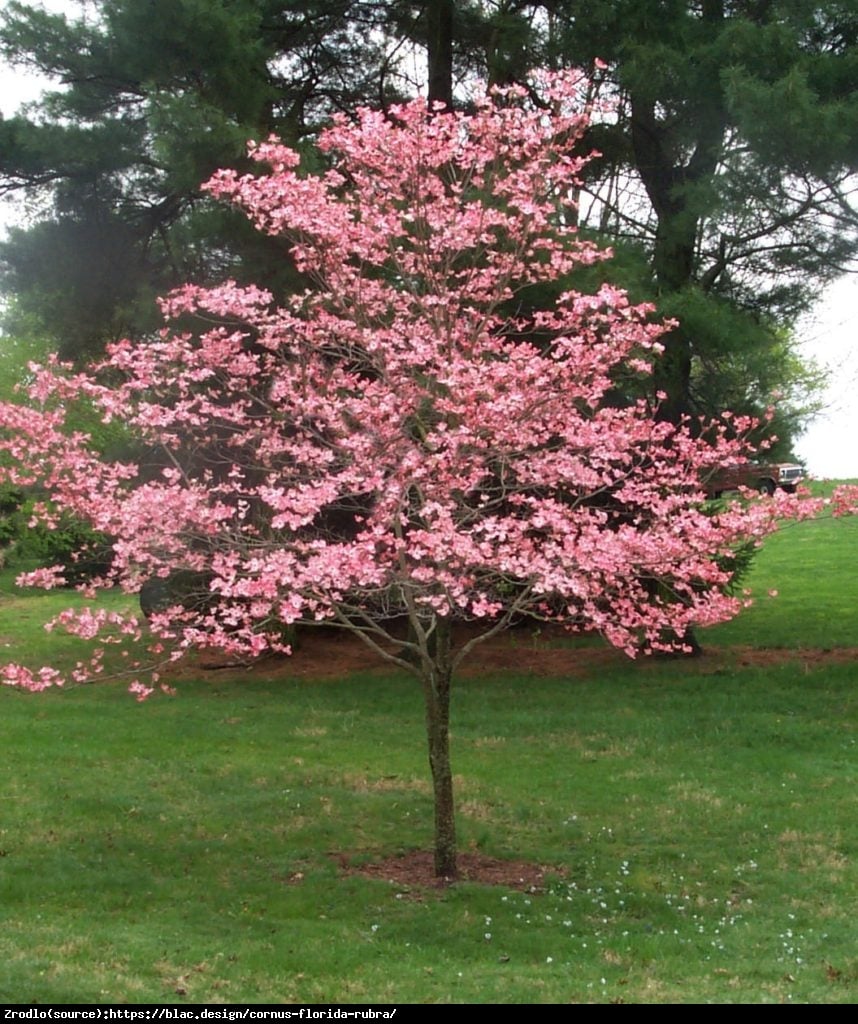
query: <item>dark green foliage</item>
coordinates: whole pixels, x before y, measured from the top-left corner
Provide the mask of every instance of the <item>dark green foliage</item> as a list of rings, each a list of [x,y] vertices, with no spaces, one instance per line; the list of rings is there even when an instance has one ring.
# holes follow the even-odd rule
[[[690,404],[694,411],[708,418],[718,416],[723,409],[764,419],[769,408],[774,407],[774,417],[763,424],[753,437],[754,442],[771,441],[765,457],[787,460],[791,458],[791,443],[801,431],[803,423],[819,408],[817,396],[824,382],[824,374],[810,360],[799,358],[789,332],[770,317],[739,307],[722,297],[708,293],[695,283],[684,289],[661,297],[658,310],[665,316],[677,319],[690,340],[691,370],[689,385]]]
[[[0,490],[0,550],[6,549],[19,537],[21,530],[21,507],[24,501],[23,493],[18,489],[7,486],[3,486]]]
[[[176,569],[165,577],[153,577],[145,582],[141,588],[139,596],[141,610],[147,618],[153,614],[177,606],[198,611],[206,607],[211,601],[211,593],[209,589],[210,578],[202,573],[186,569]]]
[[[123,334],[147,334],[156,323],[154,297],[187,280],[211,282],[229,275],[272,288],[277,294],[295,287],[296,277],[282,245],[255,233],[241,216],[203,199],[198,188],[218,167],[243,165],[247,141],[275,132],[295,143],[312,134],[333,110],[350,108],[379,82],[381,51],[373,36],[384,13],[368,3],[279,2],[260,0],[103,0],[86,20],[50,14],[24,3],[10,2],[0,37],[0,47],[7,60],[48,75],[65,88],[46,93],[33,114],[0,121],[0,187],[42,196],[51,212],[41,224],[14,233],[0,248],[0,286],[18,297],[19,307],[65,357],[81,359]]]
[[[39,331],[52,339],[62,359],[98,355],[106,342],[123,337],[128,331],[152,329],[157,313],[154,290],[148,279],[155,268],[149,266],[135,230],[108,207],[91,205],[76,215],[42,222],[29,229],[11,229],[8,239],[1,247],[4,286],[18,296],[18,303],[5,324],[9,333],[17,334],[21,317],[37,322]]]
[[[648,253],[660,310],[688,312],[704,303],[700,292],[751,314],[740,333],[746,338],[755,321],[765,330],[788,328],[818,294],[819,286],[855,260],[858,223],[848,201],[848,174],[858,166],[858,95],[854,90],[858,52],[854,5],[835,0],[819,4],[804,0],[669,2],[658,0],[607,0],[595,3],[568,2],[553,8],[546,40],[553,62],[588,65],[598,56],[608,63],[602,75],[606,91],[617,100],[617,118],[594,129],[594,140],[606,156],[593,166],[590,191],[599,198],[594,212],[598,226],[620,238],[639,238]],[[706,365],[714,331],[710,329],[701,349],[700,318],[692,318],[670,337],[658,380],[669,396],[667,414],[704,411],[699,400],[700,370]],[[761,365],[752,355],[745,368],[751,376]],[[707,390],[714,393],[717,376],[706,381]],[[726,334],[715,345],[721,349],[732,340]],[[729,405],[729,388],[717,404]]]
[[[13,493],[1,497],[0,518],[0,547],[4,548],[3,553],[4,564],[19,571],[45,566],[62,566],[64,577],[69,585],[75,585],[107,574],[112,564],[112,549],[109,539],[78,520],[66,515],[62,517],[55,529],[49,530],[42,525],[30,526],[33,500]]]

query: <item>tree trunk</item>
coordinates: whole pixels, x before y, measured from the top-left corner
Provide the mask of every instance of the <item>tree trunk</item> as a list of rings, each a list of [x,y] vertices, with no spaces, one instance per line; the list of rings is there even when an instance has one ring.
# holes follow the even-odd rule
[[[718,69],[713,66],[710,87],[702,97],[693,126],[693,141],[686,138],[659,109],[656,98],[646,90],[631,90],[631,141],[635,162],[657,218],[657,225],[653,256],[653,268],[659,294],[678,293],[695,281],[698,272],[696,248],[698,232],[705,212],[700,208],[697,188],[716,174],[723,152],[728,120],[725,95],[719,83]],[[691,397],[692,342],[681,326],[663,338],[664,354],[655,367],[654,386],[667,395],[660,408],[661,417],[676,424],[693,411]],[[714,37],[721,31],[725,19],[724,0],[702,0],[700,16]]]
[[[453,787],[449,745],[449,716],[451,681],[450,648],[450,622],[445,619],[438,619],[434,636],[431,667],[424,671],[422,681],[424,690],[429,758],[433,784],[435,829],[434,850],[434,868],[437,877],[452,878],[457,877],[457,858]]]
[[[694,214],[686,208],[683,187],[686,183],[686,169],[675,163],[677,156],[669,142],[667,129],[658,122],[654,102],[639,100],[632,95],[631,137],[637,165],[657,218],[657,226],[653,255],[653,267],[659,294],[677,293],[692,282],[694,273],[694,252],[697,224]],[[664,352],[656,364],[653,382],[655,389],[666,393],[660,407],[660,417],[677,424],[690,409],[691,342],[679,326],[663,338]]]
[[[428,72],[428,99],[430,103],[437,101],[443,103],[448,110],[452,110],[453,104],[453,0],[427,0],[426,7],[427,30]]]
[[[657,394],[662,393],[665,397],[658,402],[658,418],[677,425],[687,416],[693,416],[693,406],[691,396],[692,353],[691,340],[681,325],[676,327],[662,339],[664,350],[660,358],[656,360],[652,381],[653,390]],[[694,429],[693,421],[690,428]]]

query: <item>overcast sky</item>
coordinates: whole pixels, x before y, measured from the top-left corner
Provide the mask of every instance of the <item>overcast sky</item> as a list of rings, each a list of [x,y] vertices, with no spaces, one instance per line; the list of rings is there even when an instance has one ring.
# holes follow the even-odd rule
[[[858,478],[858,274],[838,282],[823,292],[813,314],[806,319],[797,332],[804,351],[830,370],[831,380],[824,397],[825,409],[810,425],[796,447],[796,452],[814,476],[842,479],[847,477]],[[41,81],[0,63],[0,110],[5,118],[14,113],[22,103],[37,97],[42,86]],[[50,10],[79,12],[82,5],[66,0],[43,0],[42,5]],[[15,211],[7,204],[0,206],[0,230],[15,218]],[[0,11],[7,5],[0,0]]]
[[[796,446],[796,454],[805,461],[811,473],[818,477],[845,478],[858,478],[858,274],[841,279],[823,292],[812,317],[802,325],[797,334],[802,341],[802,351],[813,356],[830,370],[830,382],[824,397],[826,408],[811,424]]]

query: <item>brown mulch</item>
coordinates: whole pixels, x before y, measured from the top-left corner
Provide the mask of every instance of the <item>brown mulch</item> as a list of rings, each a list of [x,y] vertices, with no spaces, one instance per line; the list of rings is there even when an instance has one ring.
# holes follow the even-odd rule
[[[542,627],[538,632],[531,627],[507,631],[477,646],[460,671],[463,677],[476,677],[500,671],[516,671],[540,677],[580,677],[599,670],[607,671],[628,664],[625,654],[608,647],[574,640],[560,627]],[[386,672],[391,668],[357,637],[341,631],[309,629],[301,635],[300,642],[290,657],[263,657],[253,664],[240,666],[230,662],[220,652],[202,652],[171,671],[174,678],[188,677],[198,670],[241,669],[261,679],[336,680],[355,672]],[[690,674],[713,674],[734,667],[762,667],[793,662],[811,668],[832,664],[858,662],[858,647],[841,648],[761,649],[748,646],[706,648],[701,657],[684,660]],[[663,662],[642,656],[637,663],[642,667]]]
[[[439,877],[435,874],[433,853],[425,851],[415,851],[370,863],[352,864],[345,854],[334,854],[343,874],[385,880],[403,888],[407,893],[413,887],[442,889],[458,881],[505,887],[527,892],[538,892],[544,888],[546,875],[562,875],[562,870],[518,860],[503,860],[472,852],[460,852],[457,856],[459,876],[455,879]]]
[[[187,677],[200,668],[210,671],[241,668],[262,679],[283,677],[292,679],[335,680],[354,672],[389,672],[392,667],[355,635],[337,629],[308,628],[301,633],[299,642],[290,656],[263,657],[249,665],[238,665],[217,651],[201,652],[176,666],[170,673],[175,679]],[[558,627],[544,627],[536,634],[532,627],[510,630],[478,645],[459,672],[462,677],[474,677],[500,670],[516,670],[543,677],[550,677],[582,674],[595,664],[621,664],[627,660],[623,654],[610,648],[587,645],[583,648],[570,646],[568,632]],[[454,640],[460,642],[468,638],[468,626],[458,627]]]
[[[744,647],[725,648],[723,653],[734,659],[736,664],[742,667],[758,666],[762,667],[792,662],[802,664],[808,668],[812,668],[835,664],[846,664],[858,662],[858,647],[830,648],[798,648],[793,650]],[[721,653],[713,651],[712,654]]]

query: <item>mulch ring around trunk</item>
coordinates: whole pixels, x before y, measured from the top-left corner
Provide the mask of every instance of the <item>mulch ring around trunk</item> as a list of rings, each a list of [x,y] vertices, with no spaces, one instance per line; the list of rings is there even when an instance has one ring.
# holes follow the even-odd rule
[[[368,863],[352,863],[347,854],[339,853],[332,855],[339,865],[342,874],[385,880],[408,891],[413,887],[442,889],[456,882],[465,882],[504,887],[526,892],[538,892],[545,888],[547,876],[562,876],[562,869],[519,860],[504,860],[469,851],[461,852],[457,855],[458,877],[454,879],[439,877],[435,874],[433,853],[417,850]]]

